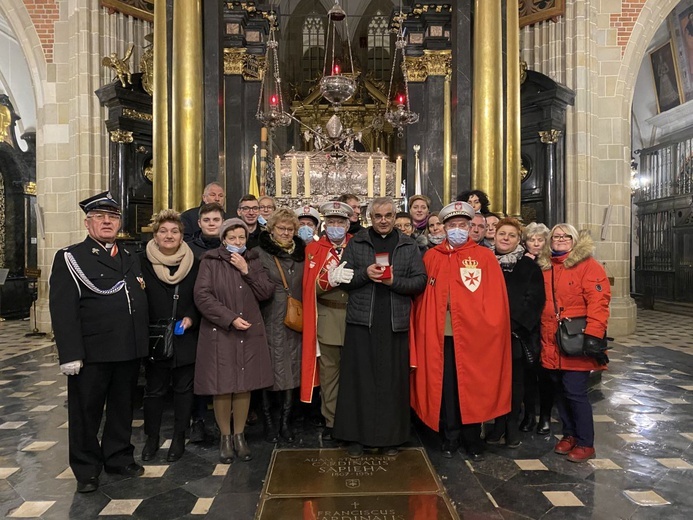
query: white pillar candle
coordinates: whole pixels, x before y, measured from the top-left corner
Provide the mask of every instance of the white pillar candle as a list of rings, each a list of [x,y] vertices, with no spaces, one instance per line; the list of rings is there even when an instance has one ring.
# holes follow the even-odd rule
[[[371,199],[374,195],[374,165],[372,156],[369,156],[367,165],[368,171],[368,187],[367,196]]]
[[[296,199],[297,195],[298,182],[297,175],[298,177],[297,166],[297,159],[294,155],[291,160],[291,197]]]
[[[395,184],[395,188],[394,197],[399,198],[401,195],[402,173],[402,160],[399,155],[396,160],[396,169]]]
[[[382,197],[386,196],[386,174],[387,162],[385,157],[381,158],[380,179],[380,196]]]
[[[311,188],[310,185],[310,159],[307,155],[304,159],[304,188],[305,186],[304,195],[306,198],[310,197]]]
[[[281,158],[277,155],[275,158],[275,185],[276,191],[275,193],[277,198],[282,197],[282,189],[281,166]]]

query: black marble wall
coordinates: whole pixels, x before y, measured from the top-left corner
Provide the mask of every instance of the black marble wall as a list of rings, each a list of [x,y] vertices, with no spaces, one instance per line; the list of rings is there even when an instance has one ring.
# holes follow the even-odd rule
[[[457,181],[452,186],[452,195],[470,188],[471,180],[471,142],[472,108],[472,20],[473,0],[457,0],[453,3],[452,32],[453,62],[452,75],[453,138],[453,152],[457,158],[455,172]]]

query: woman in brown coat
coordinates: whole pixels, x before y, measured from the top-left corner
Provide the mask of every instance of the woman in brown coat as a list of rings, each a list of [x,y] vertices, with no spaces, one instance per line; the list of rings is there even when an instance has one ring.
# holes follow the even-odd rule
[[[195,289],[195,303],[202,316],[197,351],[194,390],[196,395],[212,395],[214,399],[214,412],[221,433],[220,458],[222,463],[231,463],[234,449],[242,460],[249,461],[252,457],[244,437],[244,429],[249,409],[251,390],[273,386],[273,377],[264,324],[258,302],[273,296],[274,287],[255,251],[246,251],[248,229],[241,219],[234,218],[224,221],[220,229],[221,247],[206,253],[202,258]],[[233,411],[233,440],[231,436],[230,422]]]

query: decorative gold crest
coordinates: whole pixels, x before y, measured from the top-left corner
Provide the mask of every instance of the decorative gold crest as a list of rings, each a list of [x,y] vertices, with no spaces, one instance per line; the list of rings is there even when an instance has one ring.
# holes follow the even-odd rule
[[[478,261],[475,260],[470,257],[462,261],[464,268],[469,269],[474,269],[478,268]]]

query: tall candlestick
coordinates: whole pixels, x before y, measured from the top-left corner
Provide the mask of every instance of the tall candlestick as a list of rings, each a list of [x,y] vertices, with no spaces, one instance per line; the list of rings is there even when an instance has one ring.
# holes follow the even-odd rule
[[[282,197],[282,188],[281,165],[281,158],[277,155],[275,158],[275,177],[276,197]]]
[[[297,176],[298,178],[297,165],[297,159],[294,155],[291,160],[291,197],[296,199],[297,195],[298,181]]]
[[[369,156],[367,165],[368,171],[368,197],[371,198],[374,196],[374,165],[372,156]]]
[[[396,169],[394,197],[401,197],[402,170],[402,160],[399,155],[396,160]]]
[[[307,155],[304,159],[304,195],[306,198],[310,197],[311,188],[310,183],[310,159]]]
[[[385,157],[381,157],[380,180],[380,196],[382,197],[386,196],[386,172],[387,162]]]

